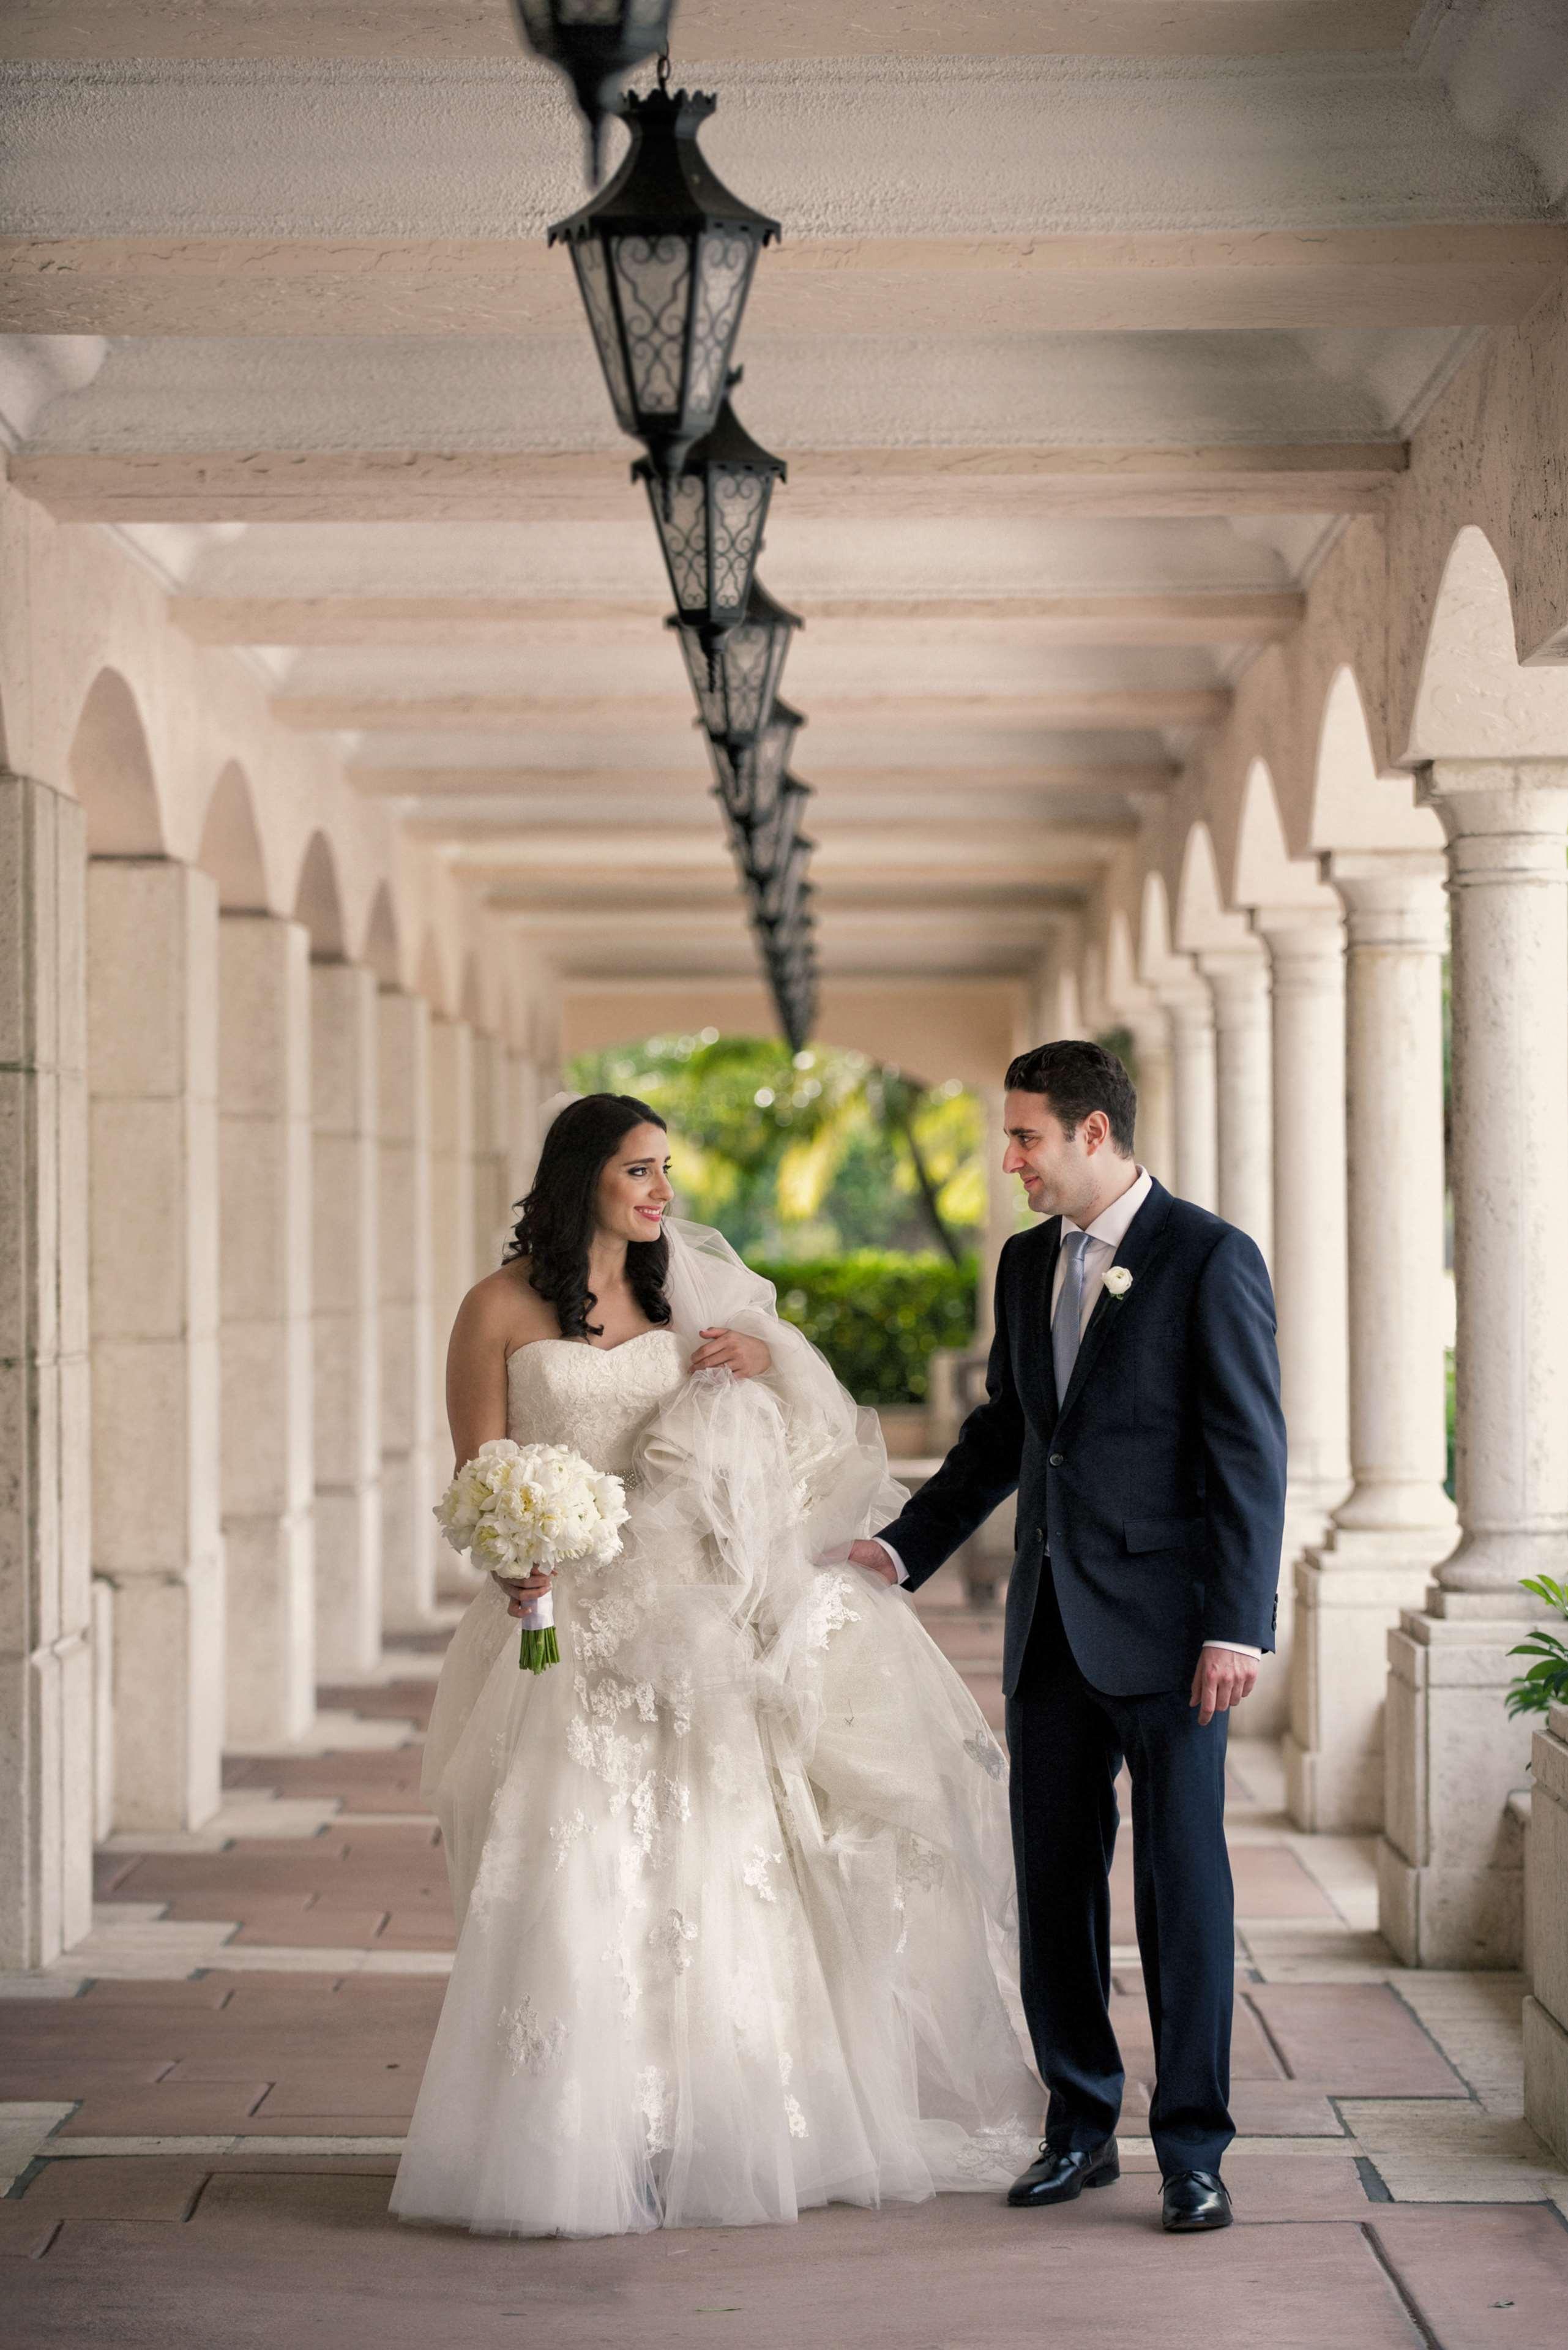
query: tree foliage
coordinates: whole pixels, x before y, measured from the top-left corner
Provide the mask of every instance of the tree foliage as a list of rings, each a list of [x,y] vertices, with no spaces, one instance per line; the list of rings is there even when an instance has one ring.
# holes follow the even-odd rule
[[[815,1260],[866,1247],[923,1252],[936,1243],[951,1260],[961,1259],[983,1223],[986,1193],[981,1108],[974,1095],[954,1084],[927,1089],[906,1075],[840,1048],[817,1045],[794,1056],[780,1040],[733,1037],[705,1030],[694,1035],[659,1037],[578,1056],[567,1079],[578,1090],[629,1093],[648,1101],[670,1124],[675,1184],[684,1211],[719,1228],[748,1257]]]

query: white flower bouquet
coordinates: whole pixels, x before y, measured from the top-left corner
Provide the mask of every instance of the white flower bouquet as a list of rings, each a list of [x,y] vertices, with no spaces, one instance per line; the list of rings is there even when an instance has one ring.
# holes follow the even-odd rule
[[[458,1473],[433,1513],[448,1542],[484,1572],[511,1581],[539,1570],[552,1576],[563,1564],[585,1559],[603,1565],[621,1550],[620,1529],[628,1516],[621,1479],[596,1470],[566,1445],[518,1443],[509,1439],[489,1440]],[[539,1673],[560,1660],[551,1592],[527,1605],[523,1617],[519,1668]]]

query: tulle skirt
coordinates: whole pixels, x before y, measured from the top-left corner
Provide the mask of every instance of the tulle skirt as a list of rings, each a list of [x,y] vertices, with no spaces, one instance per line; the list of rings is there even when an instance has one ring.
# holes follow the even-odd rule
[[[783,2221],[816,2204],[923,2199],[942,2189],[1001,2189],[1032,2154],[1044,2100],[1024,2050],[1014,1988],[1016,1929],[1002,1754],[978,1708],[904,1597],[851,1569],[811,1567],[796,1531],[760,1529],[753,1512],[778,1495],[777,1408],[758,1396],[736,1405],[692,1382],[664,1428],[664,1466],[636,1506],[627,1556],[607,1569],[556,1580],[562,1664],[538,1678],[517,1669],[517,1627],[491,1585],[473,1600],[448,1653],[428,1751],[428,1787],[441,1822],[461,1926],[453,1972],[391,2200],[397,2214],[491,2232],[591,2236],[670,2226]]]

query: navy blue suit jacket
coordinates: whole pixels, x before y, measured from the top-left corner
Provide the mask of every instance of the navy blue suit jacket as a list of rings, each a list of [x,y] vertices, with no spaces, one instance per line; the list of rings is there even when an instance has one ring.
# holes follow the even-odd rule
[[[1078,1668],[1093,1687],[1119,1697],[1168,1690],[1189,1680],[1204,1638],[1229,1638],[1272,1650],[1283,1527],[1285,1453],[1272,1287],[1260,1251],[1247,1234],[1155,1184],[1115,1255],[1134,1279],[1121,1299],[1101,1291],[1059,1407],[1050,1345],[1050,1303],[1060,1236],[1059,1217],[1009,1240],[1001,1254],[986,1399],[970,1414],[944,1463],[885,1532],[918,1588],[1013,1490],[1020,1501],[1005,1627],[1004,1691],[1016,1691],[1043,1572],[1052,1574],[1065,1632]]]

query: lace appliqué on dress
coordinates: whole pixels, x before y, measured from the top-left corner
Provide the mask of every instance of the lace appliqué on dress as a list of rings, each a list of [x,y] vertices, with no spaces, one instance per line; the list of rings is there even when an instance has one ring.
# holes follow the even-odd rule
[[[662,1921],[650,1929],[648,1939],[649,1949],[663,1958],[674,1974],[683,1974],[691,1968],[694,1955],[691,1946],[698,1940],[699,1928],[679,1909],[670,1908]]]
[[[566,2027],[558,2018],[546,2026],[540,2022],[531,2000],[524,1998],[516,2007],[501,2011],[499,2022],[503,2042],[513,2069],[536,2075],[542,2074],[559,2054],[566,2042]]]
[[[994,1740],[978,1732],[963,1742],[963,1750],[992,1780],[1001,1780],[1006,1771],[1006,1759],[1003,1751]]]
[[[746,1887],[757,1893],[761,1899],[768,1903],[776,1902],[777,1895],[768,1875],[772,1867],[782,1865],[784,1856],[781,1850],[770,1852],[759,1844],[753,1847],[742,1864],[742,1880]]]
[[[811,1595],[806,1618],[806,1642],[813,1650],[826,1649],[832,1636],[846,1623],[861,1621],[860,1613],[846,1604],[855,1587],[846,1575],[823,1573]]]

